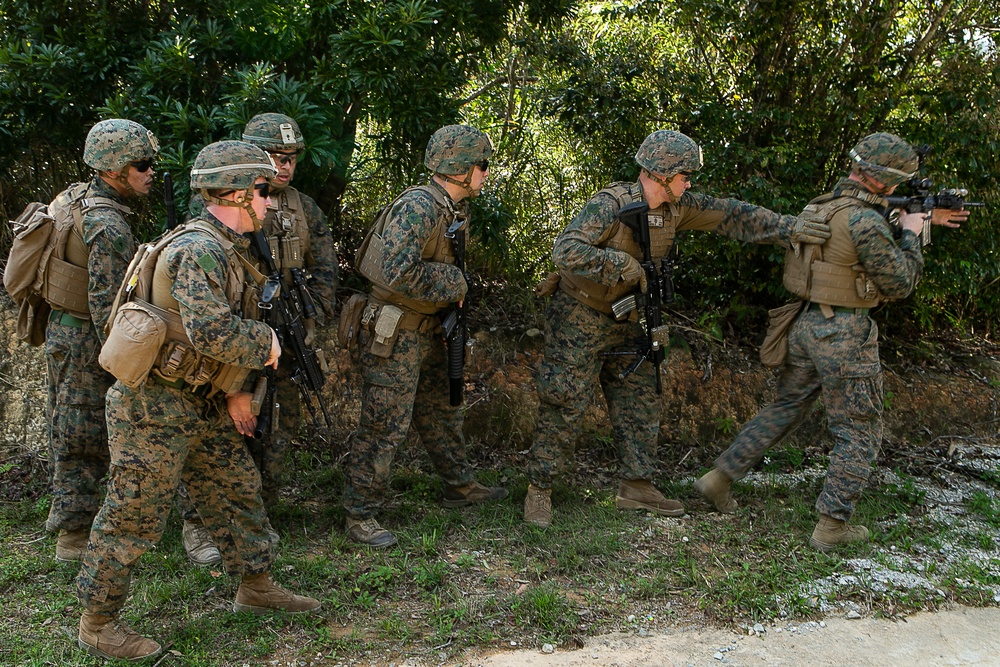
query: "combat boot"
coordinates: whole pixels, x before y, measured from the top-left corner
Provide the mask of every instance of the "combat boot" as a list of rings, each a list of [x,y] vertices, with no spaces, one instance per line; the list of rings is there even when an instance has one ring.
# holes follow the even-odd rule
[[[62,562],[73,562],[80,561],[87,548],[89,536],[89,529],[79,529],[77,530],[60,530],[57,537],[55,556],[56,560]]]
[[[185,551],[190,560],[197,565],[206,566],[221,562],[222,558],[219,550],[212,540],[208,531],[203,524],[189,521],[184,521],[182,533],[182,540]]]
[[[820,550],[826,552],[839,545],[857,542],[864,542],[870,540],[870,532],[865,526],[857,525],[851,525],[844,521],[825,515],[821,515],[809,541],[810,546]]]
[[[726,514],[735,512],[738,506],[731,493],[732,480],[724,473],[717,469],[713,469],[694,482],[694,488],[706,499],[713,503],[718,512]]]
[[[353,519],[349,515],[346,520],[346,529],[350,538],[355,541],[376,548],[387,548],[397,544],[397,539],[389,530],[382,528],[378,522],[373,518],[362,520]]]
[[[455,487],[447,486],[443,494],[442,505],[448,508],[456,508],[478,503],[497,501],[507,497],[508,491],[501,487],[486,487],[475,481],[467,485]]]
[[[78,646],[90,654],[106,659],[121,659],[131,661],[137,661],[158,655],[163,651],[158,643],[140,635],[115,617],[85,611],[81,618],[79,629]]]
[[[524,505],[524,521],[542,528],[550,527],[552,514],[551,499],[551,489],[544,489],[529,483]]]
[[[316,612],[320,607],[320,602],[313,598],[294,594],[273,582],[268,571],[254,575],[244,575],[238,588],[233,607],[234,612],[250,612],[256,614],[268,613],[274,611],[283,611],[292,614]]]
[[[620,484],[616,499],[618,509],[638,509],[647,510],[664,516],[677,517],[684,515],[685,511],[681,503],[676,500],[668,499],[648,480],[623,480]]]

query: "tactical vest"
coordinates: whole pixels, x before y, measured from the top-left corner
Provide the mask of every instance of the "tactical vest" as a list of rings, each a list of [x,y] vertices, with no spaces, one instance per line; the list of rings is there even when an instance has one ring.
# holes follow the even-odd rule
[[[227,269],[224,292],[234,315],[257,320],[259,316],[258,304],[260,297],[260,288],[247,286],[247,274],[259,286],[266,278],[237,251],[232,241],[228,240],[215,226],[203,220],[194,219],[171,231],[152,244],[143,245],[131,264],[109,320],[109,326],[120,303],[132,298],[146,300],[157,308],[167,327],[166,339],[152,367],[153,374],[169,382],[182,381],[193,388],[210,383],[218,390],[227,393],[241,389],[252,369],[223,363],[196,351],[184,329],[178,303],[171,293],[172,282],[167,273],[165,258],[162,251],[181,235],[198,232],[209,235],[221,245],[226,255]]]
[[[112,208],[124,214],[130,213],[130,208],[107,197],[85,197],[90,183],[76,183],[58,195],[50,206],[50,212],[60,209],[68,210],[71,216],[67,219],[55,214],[54,245],[40,287],[41,296],[53,309],[65,311],[81,319],[89,319],[89,249],[83,239],[83,215],[90,211],[103,208]],[[61,227],[71,223],[72,227]]]
[[[599,191],[598,195],[607,194],[614,198],[616,203],[614,220],[594,245],[598,248],[607,248],[627,253],[641,262],[643,258],[643,253],[631,229],[617,218],[618,211],[629,204],[644,199],[640,184],[619,182]],[[635,290],[639,280],[628,282],[619,280],[612,286],[603,285],[586,277],[576,275],[565,269],[560,269],[559,287],[569,295],[588,306],[609,315],[613,314],[611,304],[623,296]],[[651,257],[655,263],[667,255],[673,245],[681,211],[675,203],[667,203],[649,212]]]
[[[295,188],[286,187],[271,194],[272,204],[268,208],[263,223],[264,232],[277,268],[283,272],[283,276],[289,285],[292,280],[290,269],[304,267],[305,256],[309,250],[310,240],[310,232],[303,208],[300,194]]]
[[[371,296],[380,301],[386,302],[423,315],[433,315],[448,306],[450,302],[432,302],[413,299],[389,288],[383,270],[385,254],[382,236],[389,213],[399,200],[411,192],[418,192],[430,197],[433,201],[437,215],[437,224],[421,252],[421,261],[456,264],[451,241],[445,237],[445,232],[459,215],[454,203],[443,188],[427,185],[410,187],[377,214],[372,226],[357,254],[356,269],[373,283]]]
[[[837,194],[825,194],[811,201],[799,216],[809,220],[823,221],[830,226],[831,236],[824,244],[804,244],[798,253],[788,249],[784,257],[783,286],[799,298],[815,303],[852,308],[871,308],[886,300],[859,261],[856,248],[850,235],[849,222],[853,211],[860,207],[878,205],[882,198],[874,194],[851,189]]]

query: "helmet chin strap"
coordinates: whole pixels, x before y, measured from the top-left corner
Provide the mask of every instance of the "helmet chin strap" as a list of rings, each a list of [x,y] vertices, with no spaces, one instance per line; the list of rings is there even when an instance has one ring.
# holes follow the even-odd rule
[[[211,195],[207,189],[201,189],[201,195],[205,200],[217,205],[226,207],[241,208],[245,210],[249,215],[253,224],[253,228],[254,234],[262,229],[262,221],[257,215],[252,206],[253,193],[252,190],[238,191],[236,200],[224,199]]]
[[[474,165],[467,173],[464,178],[460,180],[453,178],[449,175],[444,174],[440,174],[441,177],[448,182],[458,186],[464,190],[469,198],[473,198],[479,195],[482,189],[472,189],[471,184],[475,168]]]

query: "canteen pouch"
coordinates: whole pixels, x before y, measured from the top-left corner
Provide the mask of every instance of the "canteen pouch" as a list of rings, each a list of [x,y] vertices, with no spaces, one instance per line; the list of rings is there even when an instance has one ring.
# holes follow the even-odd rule
[[[788,333],[791,326],[801,311],[805,301],[797,300],[768,311],[768,326],[766,335],[761,345],[759,354],[761,362],[764,366],[773,368],[784,366],[788,351]]]
[[[388,358],[391,354],[398,336],[401,321],[405,312],[398,307],[391,304],[385,304],[380,309],[374,323],[370,341],[369,352],[375,356]]]
[[[99,356],[99,365],[128,387],[133,389],[145,382],[156,361],[167,334],[167,325],[164,310],[141,300],[135,300],[124,304],[120,307]]]
[[[350,350],[357,345],[361,328],[362,317],[367,301],[367,296],[363,294],[353,294],[341,311],[337,332],[338,342],[342,348]]]

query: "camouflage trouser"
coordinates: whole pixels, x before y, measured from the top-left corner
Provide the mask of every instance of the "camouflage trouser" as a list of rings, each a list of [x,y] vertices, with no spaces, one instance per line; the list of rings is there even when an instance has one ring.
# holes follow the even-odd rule
[[[89,544],[77,582],[79,599],[90,612],[116,615],[128,597],[132,570],[140,557],[160,540],[178,483],[183,480],[230,574],[255,574],[269,570],[271,560],[270,541],[266,528],[266,516],[260,497],[260,478],[220,398],[209,401],[149,380],[136,392],[116,383],[108,393],[107,412],[111,454],[111,476],[105,501],[94,521]]]
[[[88,529],[99,507],[103,490],[102,480],[107,472],[109,457],[105,413],[105,394],[115,379],[101,368],[97,361],[101,343],[89,321],[81,328],[50,321],[47,326],[45,347],[48,391],[50,483],[53,496],[46,526],[49,531]],[[62,311],[56,311],[53,317],[59,317]]]
[[[828,320],[817,309],[802,313],[790,329],[788,359],[778,381],[778,398],[744,426],[732,445],[716,460],[716,467],[733,479],[741,479],[762,458],[764,454],[805,417],[817,397],[821,396],[834,442],[823,489],[816,503],[818,513],[846,521],[850,519],[870,475],[882,436],[883,387],[878,352],[878,326],[867,316],[838,312]]]
[[[441,332],[423,332],[405,330],[400,331],[390,358],[377,357],[367,352],[363,353],[364,383],[360,425],[352,440],[352,449],[346,468],[346,482],[343,504],[349,515],[357,519],[371,518],[382,505],[386,495],[393,455],[406,438],[411,421],[435,467],[445,483],[450,486],[460,486],[473,482],[472,470],[467,462],[461,408],[450,406],[445,347]],[[361,344],[367,350],[370,333],[362,331]]]
[[[560,291],[553,295],[546,312],[546,345],[538,376],[539,416],[528,466],[529,479],[538,487],[549,488],[574,455],[585,412],[593,400],[598,380],[606,398],[619,460],[619,474],[624,479],[652,479],[656,471],[660,408],[661,402],[655,392],[655,373],[652,364],[645,362],[623,380],[618,376],[636,360],[634,356],[601,356],[602,352],[639,349],[644,335],[637,323],[618,322]]]

